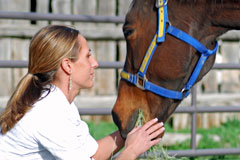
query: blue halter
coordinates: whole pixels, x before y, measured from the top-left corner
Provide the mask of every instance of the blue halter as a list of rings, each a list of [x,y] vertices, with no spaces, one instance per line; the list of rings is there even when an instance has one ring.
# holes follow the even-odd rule
[[[216,54],[218,47],[218,42],[213,50],[208,49],[197,40],[186,33],[174,27],[169,23],[167,11],[167,0],[156,0],[156,6],[158,9],[158,28],[156,33],[146,53],[142,63],[139,70],[137,74],[132,74],[125,71],[121,71],[121,78],[126,80],[131,83],[135,85],[142,90],[146,90],[167,98],[181,100],[189,95],[190,91],[196,80],[205,62],[210,55]],[[146,74],[149,64],[157,46],[165,41],[165,32],[187,43],[196,49],[201,55],[193,72],[189,80],[185,86],[181,91],[176,91],[167,89],[157,85],[151,82],[146,78]],[[166,25],[168,22],[168,27],[166,30]]]

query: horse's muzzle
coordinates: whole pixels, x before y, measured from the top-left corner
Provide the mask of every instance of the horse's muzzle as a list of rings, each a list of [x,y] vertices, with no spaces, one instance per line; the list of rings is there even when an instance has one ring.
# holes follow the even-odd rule
[[[112,117],[114,122],[117,126],[121,134],[122,138],[126,139],[126,138],[128,134],[134,127],[137,120],[138,112],[139,111],[134,112],[134,113],[130,119],[129,118],[127,125],[126,123],[126,127],[121,126],[123,125],[118,115],[113,110],[112,112]]]

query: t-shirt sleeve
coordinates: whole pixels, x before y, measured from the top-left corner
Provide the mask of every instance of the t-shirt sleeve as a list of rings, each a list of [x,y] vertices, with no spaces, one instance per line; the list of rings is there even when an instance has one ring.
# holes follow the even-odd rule
[[[41,122],[37,123],[38,125],[36,130],[35,137],[39,144],[43,146],[47,150],[57,159],[61,159],[66,160],[70,159],[73,160],[91,160],[91,157],[97,152],[98,145],[95,139],[90,135],[89,130],[87,125],[84,121],[78,120],[74,122],[63,114],[58,114],[56,115],[53,114],[43,117]]]

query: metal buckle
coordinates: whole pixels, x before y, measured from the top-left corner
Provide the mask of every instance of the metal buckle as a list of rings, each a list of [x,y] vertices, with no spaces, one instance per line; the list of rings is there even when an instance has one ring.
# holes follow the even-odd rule
[[[184,87],[181,92],[183,96],[183,97],[187,97],[190,93],[190,89],[187,89]]]
[[[159,7],[159,2],[158,4],[159,0],[156,0],[156,5],[155,3],[156,8],[160,8],[166,6],[168,4],[168,0],[166,0],[164,4],[160,6]]]
[[[181,93],[187,93],[185,92],[190,91],[184,87],[181,91]]]
[[[139,76],[139,74],[137,74],[136,77],[137,78],[136,85],[137,87],[143,90],[145,90],[144,86],[145,82],[147,82],[148,81],[146,77],[146,75],[144,75],[144,77]]]

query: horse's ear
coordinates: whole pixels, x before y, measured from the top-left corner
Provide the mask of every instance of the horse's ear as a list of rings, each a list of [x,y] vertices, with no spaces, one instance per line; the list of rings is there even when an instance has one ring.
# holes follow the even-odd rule
[[[60,67],[65,73],[69,75],[70,73],[71,75],[71,60],[68,58],[64,58],[61,63]]]

